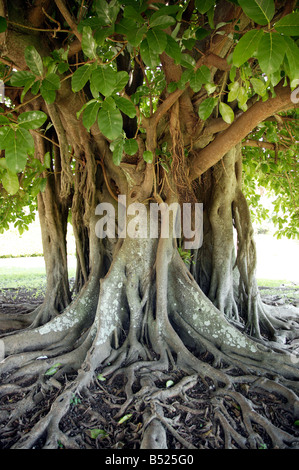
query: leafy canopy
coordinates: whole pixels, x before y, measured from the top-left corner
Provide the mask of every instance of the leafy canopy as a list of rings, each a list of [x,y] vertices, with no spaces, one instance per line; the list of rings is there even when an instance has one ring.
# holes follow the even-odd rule
[[[247,27],[242,28],[240,17],[216,24],[214,15],[219,2],[207,0],[195,0],[193,13],[185,20],[191,1],[186,1],[151,4],[144,0],[95,0],[81,8],[81,2],[73,2],[71,14],[77,19],[76,30],[72,31],[81,41],[83,60],[78,64],[71,60],[66,47],[57,48],[47,56],[42,56],[33,45],[27,46],[24,52],[27,69],[12,72],[8,66],[1,66],[1,76],[7,85],[21,89],[19,103],[10,103],[0,109],[0,148],[2,152],[0,162],[0,175],[3,197],[27,202],[43,189],[50,166],[49,155],[41,163],[34,158],[34,132],[43,133],[51,123],[43,111],[21,112],[29,93],[34,97],[41,96],[48,105],[54,103],[63,81],[69,80],[74,93],[84,93],[85,102],[77,116],[89,132],[95,124],[109,142],[114,164],[119,166],[125,153],[133,157],[139,150],[137,135],[144,132],[143,121],[157,111],[161,103],[161,98],[190,87],[195,96],[199,96],[196,112],[202,121],[219,116],[229,125],[233,123],[237,114],[246,112],[253,99],[264,101],[275,94],[274,88],[282,80],[294,90],[299,84],[299,10],[284,15],[284,8],[276,9],[274,0],[237,0],[229,2],[240,7],[247,18]],[[296,167],[298,160],[298,127],[295,122],[299,115],[295,112],[291,116],[293,124],[286,120],[279,126],[272,122],[263,122],[249,139],[273,144],[273,149],[263,150],[257,147],[244,147],[244,182],[252,205],[257,207],[256,185],[264,186],[276,194],[275,207],[291,213],[287,225],[282,217],[275,218],[281,234],[296,236],[295,226],[298,221],[298,173]],[[221,36],[230,43],[227,58],[227,83],[218,81],[210,66],[200,64],[199,60],[206,51],[206,45],[216,36]],[[169,156],[160,146],[154,155],[148,148],[143,151],[143,159],[150,164],[156,157],[163,168],[169,170]],[[167,80],[162,66],[165,55],[182,71],[177,80]],[[143,73],[142,84],[131,94],[127,93],[132,79],[132,70],[137,62]],[[124,117],[137,120],[135,136],[127,136],[124,127]],[[117,64],[120,57],[129,57],[129,70],[120,70]],[[0,16],[0,32],[7,31],[10,22]]]

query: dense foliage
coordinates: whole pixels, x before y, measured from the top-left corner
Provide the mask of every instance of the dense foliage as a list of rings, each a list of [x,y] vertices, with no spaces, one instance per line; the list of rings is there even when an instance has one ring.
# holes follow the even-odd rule
[[[16,223],[22,231],[32,217],[24,217],[23,206],[30,205],[33,214],[36,194],[45,186],[45,168],[49,170],[50,162],[42,164],[34,158],[33,132],[47,133],[47,116],[40,111],[21,112],[30,91],[33,97],[42,96],[47,103],[53,103],[63,80],[71,80],[73,92],[84,90],[89,98],[78,115],[88,131],[96,121],[101,131],[111,142],[114,164],[119,165],[124,152],[132,156],[138,151],[137,134],[144,132],[144,123],[156,110],[163,91],[170,94],[189,85],[197,96],[204,87],[208,95],[198,105],[198,116],[205,121],[212,115],[221,116],[226,123],[232,123],[239,110],[245,112],[251,99],[265,100],[274,93],[274,88],[281,79],[290,80],[292,90],[297,86],[299,74],[299,14],[298,9],[281,18],[275,11],[274,0],[253,1],[245,0],[235,1],[255,24],[254,30],[250,27],[240,31],[240,20],[232,22],[228,31],[228,23],[214,21],[214,1],[195,1],[193,14],[188,22],[184,22],[184,13],[190,7],[189,2],[150,5],[142,0],[109,1],[99,0],[92,2],[72,2],[69,8],[78,24],[73,31],[73,41],[80,37],[85,61],[79,64],[69,61],[68,48],[58,48],[46,57],[41,57],[35,46],[27,46],[25,54],[27,70],[17,71],[5,59],[1,65],[0,73],[8,91],[10,87],[22,88],[21,103],[15,103],[7,98],[0,112],[0,145],[3,153],[0,162],[0,176],[2,184],[1,229],[7,229],[8,223],[16,218]],[[298,174],[296,167],[298,160],[298,111],[261,123],[249,138],[266,144],[266,149],[245,145],[244,150],[244,188],[253,213],[260,219],[270,216],[259,204],[259,187],[264,187],[274,200],[274,215],[272,219],[278,229],[278,234],[293,237],[298,236]],[[216,35],[222,35],[233,40],[228,52],[229,74],[227,89],[214,81],[209,68],[205,65],[197,66],[202,42]],[[117,62],[121,59],[133,63],[138,61],[146,78],[133,94],[129,95],[130,81],[136,78],[125,71],[118,71]],[[182,67],[183,72],[179,80],[167,84],[161,67],[160,55],[164,52]],[[47,19],[54,35],[66,37],[67,31],[54,16]],[[123,115],[133,119],[137,116],[137,126],[133,135],[124,130]],[[159,162],[165,169],[170,165],[163,141],[157,153]],[[8,26],[19,27],[1,17],[0,32],[5,32]],[[143,156],[148,163],[153,161],[152,150],[146,149]]]

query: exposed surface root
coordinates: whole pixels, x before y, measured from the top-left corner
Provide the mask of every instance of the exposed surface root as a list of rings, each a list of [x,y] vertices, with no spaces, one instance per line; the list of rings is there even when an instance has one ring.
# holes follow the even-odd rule
[[[0,389],[1,411],[0,440],[2,448],[136,448],[163,449],[245,448],[299,448],[299,431],[295,423],[299,416],[299,402],[297,394],[291,388],[294,382],[268,373],[265,379],[252,371],[247,374],[243,363],[243,369],[225,364],[229,357],[223,354],[221,368],[214,364],[215,356],[207,352],[196,355],[182,344],[180,339],[169,324],[165,331],[164,340],[165,352],[164,359],[157,357],[155,351],[151,350],[145,361],[143,356],[134,361],[127,361],[129,348],[134,345],[126,341],[113,351],[99,370],[92,367],[97,352],[91,347],[92,337],[87,335],[75,354],[56,356],[52,363],[68,364],[69,368],[57,367],[57,372],[52,376],[45,376],[45,360],[27,362],[27,371],[23,366],[17,374],[3,375]],[[102,430],[95,439],[94,429]]]
[[[57,381],[56,388],[48,383],[48,390],[44,389],[41,401],[35,403],[35,410],[25,409],[25,403],[33,399],[29,389],[23,388],[21,395],[15,390],[5,398],[1,398],[2,418],[0,440],[2,448],[99,448],[120,449],[124,448],[175,449],[214,449],[299,448],[299,431],[295,424],[294,411],[294,398],[282,392],[274,381],[267,379],[265,383],[253,376],[238,375],[238,370],[233,368],[226,371],[231,383],[229,387],[214,386],[215,381],[207,377],[204,381],[196,374],[186,375],[176,369],[172,369],[158,378],[150,374],[140,379],[136,378],[134,399],[124,408],[127,401],[124,386],[125,377],[118,376],[104,382],[97,380],[91,381],[89,386],[79,387],[87,380],[80,374],[70,383],[64,378]],[[21,417],[13,413],[19,399],[24,403]]]
[[[86,286],[76,302],[61,315],[42,327],[3,337],[9,355],[0,365],[1,381],[0,394],[0,442],[2,448],[140,448],[144,449],[265,448],[299,448],[299,392],[298,343],[286,344],[251,338],[227,320],[203,294],[169,241],[160,239],[158,246],[154,272],[153,267],[153,243],[143,246],[125,241],[106,277],[102,279],[97,311],[94,307],[97,303],[97,281]],[[139,249],[146,254],[146,261],[138,256]],[[287,322],[296,322],[295,316],[289,315]]]

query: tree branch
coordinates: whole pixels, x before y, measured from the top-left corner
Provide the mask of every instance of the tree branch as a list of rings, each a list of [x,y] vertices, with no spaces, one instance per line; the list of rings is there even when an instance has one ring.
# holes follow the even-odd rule
[[[273,150],[273,151],[277,149],[280,150],[286,150],[286,147],[285,147],[281,145],[277,145],[274,143],[267,142],[263,141],[251,140],[248,139],[243,142],[242,141],[242,146],[248,146],[252,147],[261,148],[269,150]]]
[[[55,0],[56,5],[60,11],[62,15],[63,16],[70,27],[72,31],[79,40],[81,43],[82,37],[77,28],[77,25],[71,14],[65,4],[63,0]]]
[[[198,152],[194,152],[190,160],[190,179],[192,180],[198,177],[214,165],[231,149],[244,139],[257,125],[268,117],[286,108],[291,109],[295,107],[291,100],[291,91],[289,86],[284,87],[280,83],[275,89],[276,96],[265,101],[258,101],[237,119],[225,130],[214,139],[208,146]]]
[[[228,71],[231,69],[231,65],[229,65],[226,59],[219,56],[213,53],[209,53],[202,59],[202,63],[207,66],[211,67],[211,66],[215,67],[220,70],[224,71]]]

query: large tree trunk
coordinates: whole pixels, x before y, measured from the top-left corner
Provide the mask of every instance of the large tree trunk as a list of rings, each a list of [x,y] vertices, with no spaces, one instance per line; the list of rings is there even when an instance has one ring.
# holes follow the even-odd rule
[[[0,0],[1,16],[8,14],[9,26],[0,39],[3,59],[22,71],[27,70],[25,47],[34,44],[46,63],[55,47],[68,47],[69,70],[59,78],[60,86],[54,102],[26,93],[28,107],[46,112],[50,124],[44,134],[34,131],[36,155],[43,163],[45,152],[50,151],[53,161],[45,192],[38,197],[47,275],[47,290],[44,304],[26,321],[30,328],[14,333],[8,332],[1,338],[5,359],[0,363],[1,437],[5,446],[17,448],[57,448],[58,443],[68,448],[88,447],[84,433],[66,428],[73,419],[72,401],[79,395],[87,402],[83,415],[98,427],[118,421],[125,413],[138,416],[135,428],[140,448],[195,447],[177,428],[178,422],[206,408],[212,425],[196,440],[196,447],[206,447],[205,433],[212,431],[215,447],[258,448],[266,440],[273,447],[299,447],[299,438],[290,429],[299,414],[298,324],[296,312],[278,316],[262,305],[255,278],[256,256],[249,210],[242,192],[242,169],[239,143],[263,120],[290,105],[290,87],[275,86],[276,96],[254,104],[230,125],[215,117],[203,122],[197,115],[198,106],[208,96],[204,87],[195,94],[187,84],[170,93],[167,86],[160,96],[152,96],[154,82],[149,83],[137,46],[133,57],[124,36],[120,34],[117,52],[115,57],[117,70],[130,73],[130,80],[124,91],[130,98],[145,82],[149,87],[150,118],[143,117],[140,105],[136,119],[123,119],[123,130],[127,137],[136,137],[139,149],[135,155],[123,155],[120,166],[114,165],[109,141],[100,130],[97,122],[87,131],[78,115],[95,91],[87,84],[77,93],[73,93],[71,78],[86,59],[81,50],[87,51],[76,21],[90,12],[91,4],[68,10],[65,1],[35,2],[33,10],[24,11],[20,1],[6,2]],[[167,203],[202,202],[204,207],[204,237],[202,247],[191,252],[192,265],[185,264],[179,253],[184,238],[173,233],[173,217],[163,219],[157,238],[151,238],[147,230],[139,239],[138,230],[108,240],[97,236],[98,203],[111,203],[117,212],[117,195],[126,195],[127,205],[136,202],[142,204],[143,222],[149,229],[150,202]],[[250,19],[232,2],[220,1],[215,11],[214,24],[224,23],[219,35],[212,33],[193,49],[196,68],[208,63],[221,102],[226,97],[229,66],[226,58],[234,46],[233,34],[250,28]],[[76,242],[78,266],[75,285],[76,296],[71,303],[67,271],[66,228],[70,209]],[[159,57],[167,85],[182,78],[184,68],[167,55],[166,50]],[[254,398],[257,392],[285,410],[286,426],[255,403]],[[193,21],[194,2],[189,2],[179,26],[178,39]],[[165,144],[172,160],[155,159],[152,164],[144,161],[144,149],[155,155]],[[11,327],[20,328],[19,319],[12,319]],[[60,26],[69,24],[69,35],[60,30]],[[105,423],[103,402],[110,408]],[[169,237],[163,237],[163,228],[169,229]],[[48,29],[54,19],[55,30]],[[122,224],[118,213],[117,226]]]
[[[119,418],[132,407],[143,412],[143,431],[140,448],[164,448],[168,446],[169,433],[187,447],[193,446],[177,433],[166,417],[163,404],[201,383],[211,387],[216,398],[214,412],[225,434],[228,448],[233,438],[240,447],[257,447],[262,439],[258,432],[254,437],[251,432],[252,422],[257,421],[269,434],[274,446],[294,445],[296,438],[280,430],[266,419],[258,417],[241,391],[236,388],[241,382],[254,391],[256,385],[266,394],[276,391],[286,399],[290,410],[298,418],[299,400],[286,386],[297,391],[299,374],[295,355],[264,339],[256,339],[245,334],[244,329],[248,317],[236,316],[240,302],[234,291],[233,270],[235,261],[232,224],[233,220],[232,203],[238,193],[235,180],[231,182],[232,189],[220,203],[218,188],[213,187],[214,201],[208,209],[212,233],[214,224],[221,213],[220,223],[228,229],[214,235],[210,261],[209,295],[211,296],[214,279],[218,279],[218,288],[213,294],[215,305],[204,293],[179,255],[173,231],[173,218],[161,220],[169,227],[169,237],[143,238],[128,236],[113,245],[113,260],[109,270],[103,278],[103,255],[106,241],[96,237],[98,217],[91,216],[89,228],[91,269],[89,279],[75,300],[59,315],[43,326],[3,338],[7,358],[1,368],[4,391],[7,383],[11,384],[10,393],[16,393],[18,389],[14,383],[26,378],[40,376],[36,383],[36,394],[41,386],[52,387],[42,376],[52,364],[60,364],[54,380],[63,382],[63,374],[78,371],[77,379],[65,384],[57,399],[53,401],[51,412],[37,422],[28,433],[19,440],[15,447],[29,448],[42,438],[44,448],[56,448],[58,439],[67,447],[82,446],[82,438],[70,440],[59,430],[59,423],[68,413],[73,395],[86,393],[98,374],[113,381],[122,376],[125,398],[114,419]],[[231,396],[247,416],[245,422],[246,438],[234,430],[219,406],[225,396]],[[28,391],[27,399],[13,412],[7,425],[35,406],[34,395]],[[164,382],[179,370],[183,375],[174,387],[161,389],[159,383]],[[235,173],[235,150],[224,161],[227,176],[231,164]],[[260,373],[275,378],[279,369],[281,380],[263,382],[258,380]],[[149,203],[144,205],[146,227],[150,218]],[[222,246],[229,259],[219,258],[222,234]],[[250,284],[245,282],[245,294],[249,292]],[[131,186],[126,198],[133,194]]]
[[[230,320],[236,325],[258,338],[266,337],[270,339],[278,339],[282,332],[278,332],[276,328],[285,330],[283,334],[286,338],[289,325],[279,320],[271,309],[262,302],[256,279],[257,256],[249,207],[242,191],[242,162],[241,145],[237,145],[225,157],[206,174],[202,176],[200,196],[204,206],[204,235],[203,245],[198,254],[198,265],[193,270],[200,286],[217,308]]]

